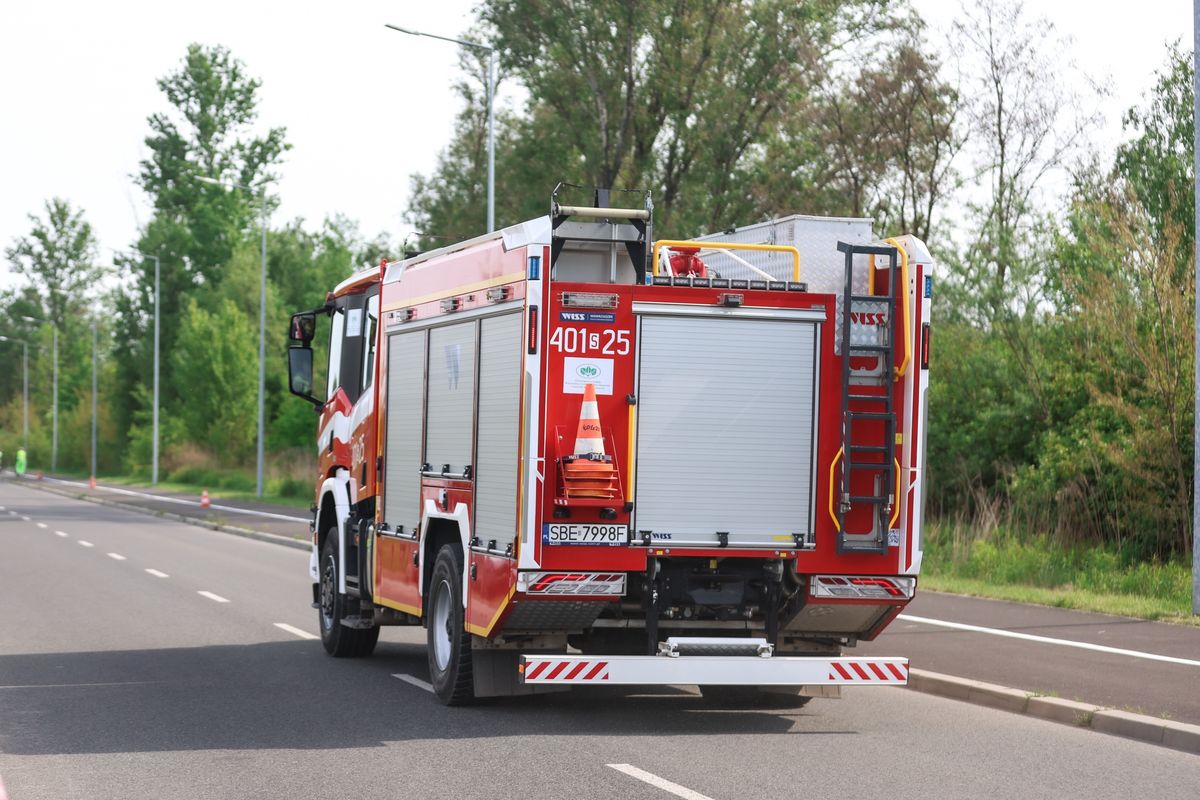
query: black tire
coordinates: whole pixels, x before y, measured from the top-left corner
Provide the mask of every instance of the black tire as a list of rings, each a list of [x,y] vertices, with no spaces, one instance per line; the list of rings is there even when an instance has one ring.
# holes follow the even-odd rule
[[[803,707],[813,698],[796,694],[785,687],[768,687],[729,685],[701,685],[699,689],[704,700],[712,706],[722,708],[752,708],[797,709]]]
[[[437,554],[433,568],[425,604],[426,614],[427,646],[430,680],[437,698],[445,705],[463,705],[474,701],[471,637],[465,628],[464,611],[462,601],[462,582],[463,564],[458,549],[452,545],[444,545]]]
[[[327,653],[335,657],[344,658],[365,657],[371,655],[377,643],[380,631],[379,625],[368,628],[351,628],[341,624],[341,620],[346,616],[345,597],[337,591],[338,560],[337,531],[335,527],[328,532],[320,556],[319,568],[318,617],[322,643]]]

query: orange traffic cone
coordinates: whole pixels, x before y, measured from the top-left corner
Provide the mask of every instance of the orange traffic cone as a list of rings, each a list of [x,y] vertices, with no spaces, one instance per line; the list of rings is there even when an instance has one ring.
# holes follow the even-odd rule
[[[605,455],[603,437],[601,429],[595,385],[589,382],[585,388],[574,452],[575,456]]]
[[[612,458],[605,453],[604,443],[594,383],[585,384],[584,396],[573,455],[564,458],[563,483],[564,493],[567,498],[595,498],[610,499],[618,496],[619,488]]]
[[[201,492],[200,507],[206,508],[210,507],[210,500],[209,495],[206,488]]]

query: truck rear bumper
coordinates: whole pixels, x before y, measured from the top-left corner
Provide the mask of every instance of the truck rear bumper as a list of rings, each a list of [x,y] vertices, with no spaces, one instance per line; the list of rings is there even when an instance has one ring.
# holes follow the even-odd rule
[[[783,686],[810,685],[906,685],[908,678],[908,659],[899,657],[860,657],[656,656],[608,656],[524,655],[518,668],[524,684],[617,685],[664,685],[669,684]]]

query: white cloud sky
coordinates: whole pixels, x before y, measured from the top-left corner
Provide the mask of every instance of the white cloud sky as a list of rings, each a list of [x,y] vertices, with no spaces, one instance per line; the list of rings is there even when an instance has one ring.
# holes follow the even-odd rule
[[[402,222],[412,172],[427,172],[450,135],[458,103],[448,87],[458,76],[455,46],[385,30],[385,21],[448,35],[459,35],[471,24],[474,0],[427,2],[364,0],[349,2],[213,0],[191,5],[147,1],[15,0],[0,7],[0,107],[5,111],[0,131],[0,246],[28,230],[26,214],[40,211],[43,200],[59,195],[84,208],[104,248],[126,248],[149,215],[148,205],[131,178],[145,154],[146,116],[167,106],[154,81],[177,66],[190,42],[227,45],[262,82],[260,116],[263,125],[285,125],[292,146],[277,189],[283,204],[276,219],[302,217],[314,226],[327,215],[341,212],[358,221],[365,236],[385,230],[398,240],[408,229]],[[1111,80],[1113,92],[1103,107],[1107,122],[1099,140],[1115,143],[1121,113],[1150,87],[1153,71],[1163,63],[1166,41],[1191,42],[1192,3],[1187,0],[1142,0],[1136,3],[1059,0],[1027,5],[1074,37],[1073,57],[1087,74]],[[946,29],[959,7],[958,0],[913,0],[916,7],[937,29]],[[931,37],[931,46],[942,47],[942,38]]]

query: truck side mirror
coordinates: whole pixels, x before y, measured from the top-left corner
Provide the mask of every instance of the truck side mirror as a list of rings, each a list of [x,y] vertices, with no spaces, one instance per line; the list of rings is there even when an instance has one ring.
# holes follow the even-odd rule
[[[289,341],[302,342],[304,346],[309,345],[315,337],[316,327],[316,314],[312,312],[303,312],[292,315],[289,330]]]
[[[313,395],[313,352],[311,348],[306,346],[288,348],[289,370],[289,388],[292,393],[309,401],[319,408],[325,404]]]

